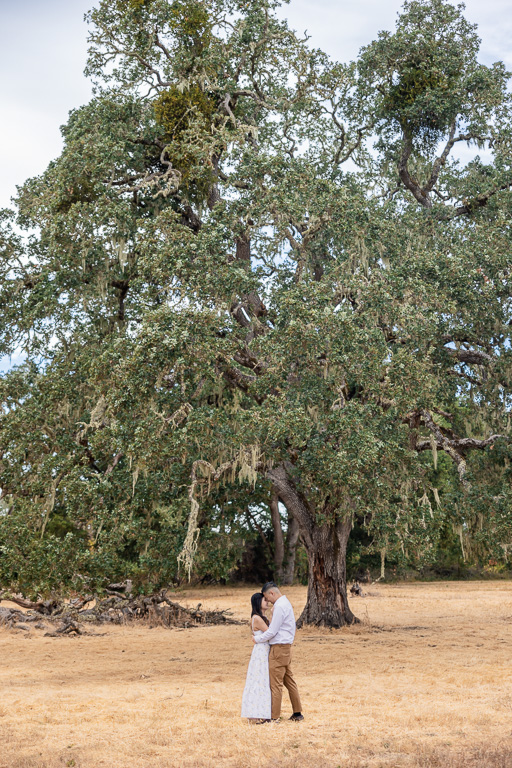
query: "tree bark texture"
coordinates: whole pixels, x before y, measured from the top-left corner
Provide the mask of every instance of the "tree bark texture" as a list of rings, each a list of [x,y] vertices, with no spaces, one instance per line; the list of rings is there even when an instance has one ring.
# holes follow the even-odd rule
[[[336,628],[352,624],[358,621],[349,608],[347,595],[346,572],[346,550],[351,528],[351,519],[340,519],[336,514],[330,515],[331,520],[321,524],[317,522],[315,511],[309,504],[307,499],[297,486],[287,466],[282,465],[269,470],[268,475],[283,502],[297,521],[302,539],[307,552],[309,569],[307,603],[297,623],[299,627],[306,624]]]
[[[289,585],[293,583],[294,578],[296,551],[299,539],[300,532],[298,522],[289,511],[288,514],[288,529],[286,539],[286,545],[285,549],[286,553],[286,563],[283,571],[282,584],[285,585]]]
[[[346,549],[352,525],[350,519],[346,520],[337,520],[331,524],[316,525],[312,537],[312,546],[307,547],[308,563],[308,593],[306,605],[297,623],[299,627],[306,624],[313,624],[317,626],[340,627],[357,622],[348,605],[346,575]]]
[[[274,578],[277,583],[283,583],[284,540],[279,509],[279,498],[277,493],[273,492],[270,501],[270,507],[272,523],[274,535]]]

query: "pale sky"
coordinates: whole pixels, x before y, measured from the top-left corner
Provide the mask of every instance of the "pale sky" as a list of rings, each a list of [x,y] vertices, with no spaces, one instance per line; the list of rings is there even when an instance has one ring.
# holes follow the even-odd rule
[[[94,4],[94,0],[0,0],[0,101],[2,118],[0,122],[0,207],[8,207],[16,186],[29,177],[40,174],[51,160],[59,154],[62,146],[59,126],[66,122],[69,110],[88,101],[91,95],[90,84],[83,75],[87,46],[87,26],[83,19],[85,12]],[[360,47],[372,41],[381,29],[393,30],[397,13],[402,4],[400,0],[293,0],[280,11],[297,31],[307,30],[312,37],[312,44],[323,49],[334,58],[344,62],[355,58]],[[512,9],[510,0],[467,0],[466,15],[469,20],[477,23],[482,40],[481,61],[486,64],[502,59],[512,71]]]

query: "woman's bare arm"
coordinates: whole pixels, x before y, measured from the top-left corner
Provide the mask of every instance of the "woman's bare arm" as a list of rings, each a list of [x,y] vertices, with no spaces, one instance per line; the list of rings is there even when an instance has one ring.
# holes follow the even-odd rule
[[[259,630],[266,631],[268,627],[268,626],[260,616],[254,615],[252,621],[252,626],[254,631]]]

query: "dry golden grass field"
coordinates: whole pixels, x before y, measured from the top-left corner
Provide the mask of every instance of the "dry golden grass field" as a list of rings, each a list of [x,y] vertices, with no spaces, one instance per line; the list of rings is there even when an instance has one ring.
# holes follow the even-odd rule
[[[363,624],[337,631],[310,629],[298,631],[295,649],[295,674],[303,699],[305,722],[253,726],[239,717],[246,668],[253,645],[247,626],[217,626],[180,630],[145,626],[91,627],[92,636],[45,638],[43,628],[28,632],[0,630],[0,768],[202,768],[217,766],[224,768],[403,768],[512,768],[512,584],[504,582],[423,583],[368,587],[369,596],[351,601]],[[245,618],[252,588],[208,588],[177,592],[174,598],[191,605],[201,601],[206,608],[231,608],[237,618]],[[287,589],[298,615],[305,601],[305,587]],[[283,716],[291,714],[287,696]]]

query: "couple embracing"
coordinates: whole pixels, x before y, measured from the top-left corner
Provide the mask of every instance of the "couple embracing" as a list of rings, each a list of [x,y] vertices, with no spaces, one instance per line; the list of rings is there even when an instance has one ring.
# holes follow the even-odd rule
[[[251,624],[254,646],[249,664],[242,702],[242,717],[247,718],[253,723],[278,722],[280,718],[283,683],[287,689],[291,700],[293,713],[289,720],[296,721],[303,720],[300,697],[291,669],[291,654],[296,628],[293,609],[287,597],[282,594],[274,582],[267,582],[259,593],[254,594],[251,599]],[[264,612],[271,605],[275,606],[270,624]]]

